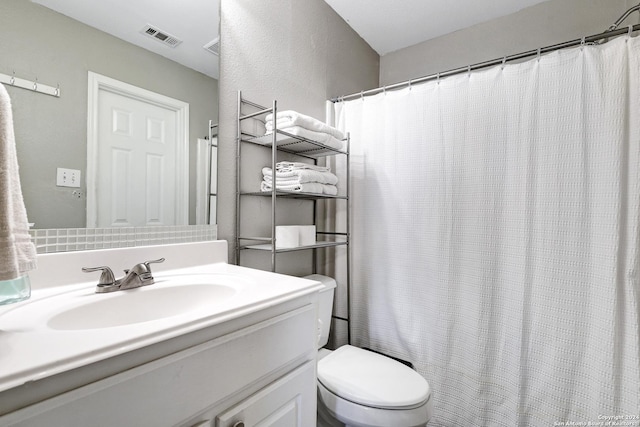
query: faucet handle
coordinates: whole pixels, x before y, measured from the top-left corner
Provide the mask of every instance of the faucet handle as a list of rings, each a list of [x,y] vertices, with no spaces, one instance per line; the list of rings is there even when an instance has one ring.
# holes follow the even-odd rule
[[[84,272],[89,272],[102,271],[101,275],[98,282],[98,286],[107,286],[114,285],[116,281],[113,273],[111,269],[107,266],[101,266],[99,267],[83,267],[82,270]]]
[[[149,264],[154,263],[159,263],[164,262],[165,258],[159,258],[161,259],[147,261],[137,264],[133,267],[130,269],[126,269],[124,270],[125,274],[128,274],[130,270],[131,271],[135,273],[140,275],[145,274],[149,274],[151,273],[151,269]]]
[[[161,259],[146,261],[143,263],[149,273],[151,272],[151,269],[149,264],[154,263],[161,263],[165,261],[165,258],[159,258]]]
[[[164,262],[165,258],[159,258],[161,259],[147,261],[137,264],[130,269],[124,270],[127,276],[123,279],[123,283],[122,289],[129,289],[131,283],[129,279],[132,275],[136,277],[140,284],[134,287],[149,285],[153,284],[155,282],[152,274],[151,269],[149,264],[154,263],[159,263]]]

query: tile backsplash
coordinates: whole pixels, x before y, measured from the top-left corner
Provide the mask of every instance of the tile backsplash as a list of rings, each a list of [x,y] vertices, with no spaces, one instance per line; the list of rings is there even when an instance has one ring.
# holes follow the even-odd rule
[[[217,225],[187,225],[185,226],[155,226],[112,228],[76,228],[54,229],[39,229],[29,230],[38,254],[45,253],[127,247],[208,241],[217,239]]]

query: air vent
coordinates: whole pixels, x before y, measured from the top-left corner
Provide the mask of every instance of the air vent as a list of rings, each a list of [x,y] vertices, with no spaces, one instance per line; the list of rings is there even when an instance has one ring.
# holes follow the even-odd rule
[[[219,55],[219,47],[220,49],[219,37],[216,37],[215,39],[203,46],[204,48],[205,49],[212,53],[216,55]]]
[[[170,34],[151,25],[147,24],[142,30],[141,33],[146,35],[164,44],[173,48],[179,45],[183,41]]]

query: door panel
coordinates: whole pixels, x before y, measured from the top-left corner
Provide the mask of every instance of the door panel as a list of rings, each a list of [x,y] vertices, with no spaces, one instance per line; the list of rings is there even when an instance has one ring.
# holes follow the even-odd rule
[[[176,173],[183,173],[176,167],[177,127],[177,113],[164,107],[105,90],[99,90],[98,97],[97,203],[97,227],[122,226],[175,225],[176,183]]]

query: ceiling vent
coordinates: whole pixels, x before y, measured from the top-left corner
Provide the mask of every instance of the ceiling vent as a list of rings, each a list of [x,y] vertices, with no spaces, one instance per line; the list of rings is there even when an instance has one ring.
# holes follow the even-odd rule
[[[179,45],[183,41],[170,34],[151,25],[147,24],[140,32],[164,44],[173,48]]]
[[[219,54],[220,42],[219,44],[220,37],[216,37],[215,39],[203,46],[204,48],[205,49],[214,54],[219,56]]]

